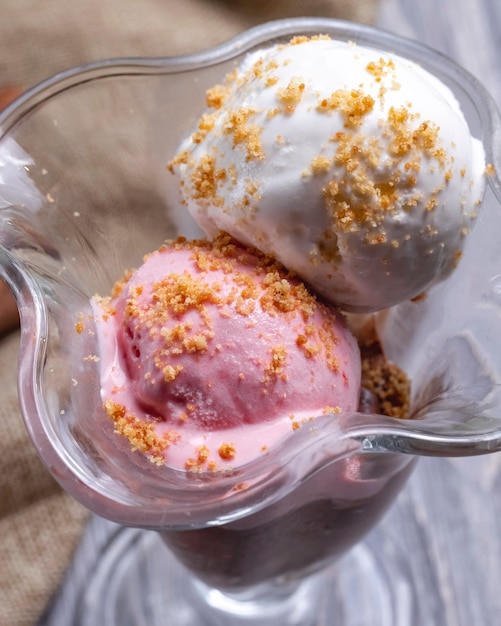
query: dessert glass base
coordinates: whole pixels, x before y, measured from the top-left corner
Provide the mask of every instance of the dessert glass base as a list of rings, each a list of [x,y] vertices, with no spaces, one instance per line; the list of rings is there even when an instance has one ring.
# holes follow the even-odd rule
[[[125,626],[191,626],[286,625],[373,626],[418,626],[420,618],[413,592],[416,587],[402,557],[383,555],[382,543],[389,541],[382,530],[372,534],[347,555],[325,569],[298,583],[295,589],[264,588],[258,602],[252,595],[229,596],[198,582],[168,551],[157,533],[121,527],[94,516],[90,523],[76,559],[79,565],[69,573],[64,595],[57,596],[46,617],[39,626],[62,626],[70,623],[76,626],[91,626],[102,623]],[[88,553],[95,557],[89,561]]]
[[[77,607],[80,624],[163,624],[204,623],[346,624],[370,624],[406,623],[406,606],[394,605],[378,546],[354,548],[380,519],[403,486],[417,455],[456,456],[489,453],[501,449],[501,305],[499,235],[501,231],[500,154],[501,122],[491,98],[472,76],[427,48],[368,27],[324,19],[298,19],[267,23],[205,53],[171,59],[116,59],[68,71],[29,91],[0,115],[0,275],[10,286],[20,308],[22,340],[19,370],[19,396],[26,425],[43,461],[63,488],[98,515],[133,530],[118,530],[105,547]],[[195,475],[151,464],[117,436],[104,413],[100,393],[99,359],[89,302],[95,293],[107,294],[116,279],[169,237],[200,234],[192,222],[172,207],[166,167],[180,140],[198,118],[205,91],[233,69],[248,51],[298,35],[322,34],[397,53],[423,65],[451,88],[461,105],[472,133],[482,141],[493,171],[476,224],[465,245],[463,258],[451,276],[418,301],[404,303],[374,317],[385,353],[413,380],[411,419],[402,420],[369,413],[322,416],[255,461],[224,474],[204,472]],[[185,570],[170,557],[161,535],[189,570]],[[366,608],[359,594],[372,606],[369,619],[359,621]],[[178,614],[170,620],[168,612],[174,603]]]

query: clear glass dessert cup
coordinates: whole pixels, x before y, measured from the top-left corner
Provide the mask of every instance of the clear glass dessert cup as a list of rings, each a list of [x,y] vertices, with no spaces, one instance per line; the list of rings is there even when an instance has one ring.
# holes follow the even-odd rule
[[[19,396],[26,425],[43,461],[64,489],[95,513],[125,527],[102,554],[102,565],[71,622],[75,624],[302,624],[391,624],[388,612],[358,603],[354,611],[339,606],[348,599],[333,590],[332,563],[364,537],[394,500],[421,455],[474,455],[497,451],[501,444],[501,323],[500,182],[495,173],[489,177],[485,198],[459,265],[454,274],[419,301],[404,303],[374,317],[387,356],[399,364],[413,380],[412,419],[400,420],[373,414],[328,415],[297,431],[262,458],[223,474],[192,474],[153,465],[113,432],[113,424],[103,416],[95,333],[76,333],[78,319],[90,313],[89,300],[95,293],[106,294],[124,269],[134,267],[166,238],[198,233],[187,217],[179,215],[170,207],[166,163],[200,114],[206,89],[219,81],[249,50],[297,35],[321,33],[400,54],[422,64],[452,88],[462,106],[473,134],[483,140],[488,162],[501,172],[501,123],[494,103],[478,81],[446,58],[416,43],[364,26],[332,20],[301,18],[263,24],[216,48],[189,57],[109,60],[61,73],[25,94],[0,116],[0,273],[15,294],[21,316]],[[358,561],[364,577],[370,572],[365,558]]]

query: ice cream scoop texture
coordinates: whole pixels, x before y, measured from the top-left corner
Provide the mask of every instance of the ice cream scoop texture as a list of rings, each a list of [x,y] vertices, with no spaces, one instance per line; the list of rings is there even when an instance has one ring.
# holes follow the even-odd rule
[[[95,298],[93,303],[100,344],[102,391],[105,407],[118,432],[127,436],[131,444],[145,453],[154,461],[180,468],[213,470],[259,457],[279,440],[313,418],[323,414],[356,411],[359,403],[361,369],[359,349],[341,314],[312,294],[304,284],[272,260],[255,251],[236,245],[228,236],[220,236],[214,242],[177,240],[148,255],[140,268],[117,283],[111,298]]]
[[[375,311],[414,297],[449,274],[460,259],[465,237],[473,223],[483,191],[485,164],[482,142],[473,138],[455,96],[448,87],[413,61],[357,45],[320,36],[311,38],[297,37],[290,42],[252,53],[221,84],[207,91],[207,109],[168,167],[178,180],[179,201],[210,237],[223,230],[237,240],[269,254],[310,284],[316,292],[349,311]]]

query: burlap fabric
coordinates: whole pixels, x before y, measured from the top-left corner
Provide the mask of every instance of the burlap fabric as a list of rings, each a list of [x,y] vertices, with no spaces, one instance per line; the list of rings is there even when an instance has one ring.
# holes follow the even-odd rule
[[[374,19],[377,0],[177,0],[87,0],[83,2],[66,2],[62,0],[0,0],[0,89],[14,85],[25,89],[53,74],[66,68],[102,58],[122,56],[161,56],[193,52],[221,42],[247,28],[266,20],[301,15],[334,17],[369,23]],[[19,336],[14,332],[0,338],[0,626],[30,626],[34,624],[59,584],[81,534],[87,515],[83,508],[60,490],[41,464],[24,428],[18,406],[16,384],[16,368]],[[2,332],[2,305],[5,312],[6,296],[0,288],[0,336]]]

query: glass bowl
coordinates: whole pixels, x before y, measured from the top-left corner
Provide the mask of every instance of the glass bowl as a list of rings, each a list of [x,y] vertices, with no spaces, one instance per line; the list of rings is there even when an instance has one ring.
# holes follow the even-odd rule
[[[216,48],[191,56],[157,59],[114,59],[80,67],[55,76],[23,95],[0,115],[0,273],[15,294],[21,317],[19,396],[25,423],[43,461],[65,490],[98,515],[129,527],[156,530],[177,558],[202,582],[193,582],[186,616],[170,623],[321,624],[312,585],[313,576],[363,538],[395,498],[420,455],[474,455],[498,451],[501,440],[501,266],[498,239],[501,223],[499,177],[491,175],[476,226],[467,241],[462,261],[449,279],[430,290],[423,300],[401,304],[373,317],[387,355],[406,371],[413,383],[411,419],[404,420],[363,413],[318,418],[310,428],[302,428],[259,460],[226,473],[189,475],[166,467],[158,468],[129,449],[113,432],[113,424],[104,417],[100,394],[98,353],[88,300],[96,293],[107,294],[126,268],[137,267],[144,255],[174,235],[198,236],[198,227],[168,204],[170,193],[166,165],[180,141],[200,116],[206,89],[216,83],[251,50],[298,35],[320,33],[397,53],[420,63],[453,89],[474,135],[483,141],[488,162],[501,172],[500,116],[488,93],[476,79],[443,56],[423,46],[376,29],[335,20],[301,18],[265,23]],[[166,616],[160,600],[146,600],[125,573],[113,599],[106,594],[97,602],[121,604],[121,613],[93,613],[87,604],[77,623],[105,623],[136,624],[132,616],[157,609]],[[87,331],[77,334],[75,324],[85,318]],[[132,534],[129,549],[138,543]]]

